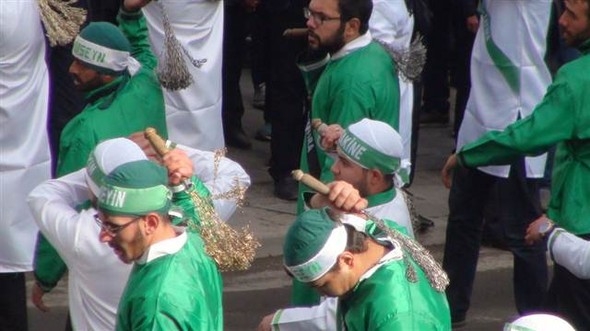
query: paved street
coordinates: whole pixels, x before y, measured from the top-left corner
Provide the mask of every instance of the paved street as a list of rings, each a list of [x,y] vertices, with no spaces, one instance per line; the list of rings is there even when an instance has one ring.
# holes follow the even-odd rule
[[[242,225],[249,224],[263,244],[255,264],[249,271],[224,274],[225,288],[224,303],[226,331],[254,330],[260,318],[274,309],[285,306],[289,302],[290,281],[282,270],[281,261],[282,240],[287,228],[294,218],[296,204],[276,199],[272,193],[272,181],[265,168],[269,157],[269,143],[254,141],[254,148],[248,151],[230,149],[228,156],[241,163],[252,178],[253,184],[248,192],[246,205],[231,219],[231,224]],[[420,140],[416,179],[410,190],[414,195],[417,212],[435,221],[435,226],[420,237],[420,241],[430,249],[440,262],[441,258],[446,223],[448,191],[441,185],[439,172],[448,154],[452,149],[453,141],[450,135],[450,127],[422,127],[420,134]],[[515,314],[512,292],[511,257],[508,253],[485,247],[481,253],[474,293],[466,330],[501,330],[504,322]],[[66,285],[63,281],[58,288],[47,296],[47,303],[53,308],[52,312],[43,314],[31,306],[29,310],[31,330],[63,331],[66,307]],[[247,132],[252,138],[258,127],[262,125],[262,112],[250,107],[252,91],[246,71],[243,80],[245,106],[247,107],[244,123]]]

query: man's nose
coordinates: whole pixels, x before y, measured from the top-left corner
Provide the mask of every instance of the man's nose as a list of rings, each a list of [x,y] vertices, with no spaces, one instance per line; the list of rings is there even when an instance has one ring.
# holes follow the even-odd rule
[[[112,241],[113,237],[106,231],[101,229],[99,233],[99,241],[103,243],[107,243],[111,241]]]

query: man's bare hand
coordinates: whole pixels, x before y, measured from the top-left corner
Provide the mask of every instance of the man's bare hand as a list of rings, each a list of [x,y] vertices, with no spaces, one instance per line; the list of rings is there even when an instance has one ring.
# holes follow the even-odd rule
[[[452,174],[454,169],[457,165],[457,158],[456,154],[452,154],[447,160],[442,170],[441,171],[441,178],[443,183],[445,187],[449,189],[451,187],[452,181]]]
[[[32,288],[31,300],[35,306],[37,308],[41,311],[44,312],[48,312],[50,309],[45,305],[43,301],[43,297],[45,293],[37,283],[34,283],[34,284]]]
[[[327,197],[330,202],[331,206],[346,212],[359,212],[365,209],[368,205],[368,201],[361,197],[359,191],[350,184],[344,181],[335,181],[328,184],[330,191]]]
[[[123,7],[124,10],[128,12],[134,12],[139,10],[151,2],[151,0],[124,0]]]
[[[321,139],[320,143],[323,149],[328,151],[336,149],[337,142],[341,136],[344,131],[340,125],[336,124],[332,124],[324,127],[321,131],[320,134]]]
[[[474,15],[467,17],[466,22],[466,24],[467,30],[475,34],[477,31],[479,27],[479,18],[476,16],[478,15]]]
[[[258,326],[257,331],[272,331],[271,323],[274,316],[274,314],[269,314],[264,317]]]
[[[144,132],[142,131],[131,134],[128,138],[137,144],[144,152],[149,159],[158,163],[161,164],[161,158],[152,146],[148,139],[145,136]]]
[[[172,149],[163,156],[162,160],[162,164],[168,169],[169,179],[169,184],[173,186],[179,185],[184,179],[190,179],[193,175],[194,171],[192,162],[188,156],[185,151],[178,149]]]
[[[543,235],[539,232],[540,225],[550,220],[545,216],[547,215],[542,215],[542,216],[538,218],[531,223],[529,225],[526,232],[525,239],[525,243],[528,245],[532,245],[538,242],[539,242],[543,239]]]

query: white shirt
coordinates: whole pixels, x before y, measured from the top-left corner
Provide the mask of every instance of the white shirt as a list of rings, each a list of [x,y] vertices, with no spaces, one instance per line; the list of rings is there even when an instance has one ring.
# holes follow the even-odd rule
[[[39,14],[37,1],[13,1],[1,0],[0,5],[0,227],[0,272],[22,272],[32,270],[34,247],[38,231],[26,202],[26,196],[35,186],[50,177],[50,156],[48,139],[46,129],[48,109],[49,79],[45,58],[45,42]]]
[[[221,74],[222,58],[223,24],[223,1],[201,0],[159,0],[168,14],[172,28],[179,42],[195,60],[206,59],[205,63],[198,69],[186,61],[189,70],[195,82],[185,89],[177,91],[170,91],[163,88],[165,101],[167,126],[170,140],[195,148],[203,150],[215,150],[224,146],[221,112],[222,88]],[[161,11],[157,3],[153,2],[142,9],[146,18],[149,32],[150,44],[159,61],[163,62],[165,39]]]
[[[481,6],[483,13],[472,51],[471,66],[471,90],[464,116],[457,138],[457,150],[469,143],[474,141],[489,131],[500,131],[520,118],[527,117],[542,99],[552,79],[544,60],[547,46],[547,40],[552,0],[483,0]],[[546,154],[539,156],[526,158],[525,167],[528,178],[543,178]],[[510,166],[488,166],[479,168],[483,172],[500,177],[508,178]],[[521,90],[516,90],[511,86],[519,86]]]

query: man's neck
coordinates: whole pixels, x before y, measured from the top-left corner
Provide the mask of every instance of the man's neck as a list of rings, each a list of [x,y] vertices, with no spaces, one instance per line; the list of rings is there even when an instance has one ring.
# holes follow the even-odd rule
[[[381,245],[377,243],[371,239],[367,239],[368,249],[364,252],[360,254],[360,258],[361,264],[359,267],[359,277],[366,273],[369,270],[379,263],[379,262],[391,249],[385,246]]]

